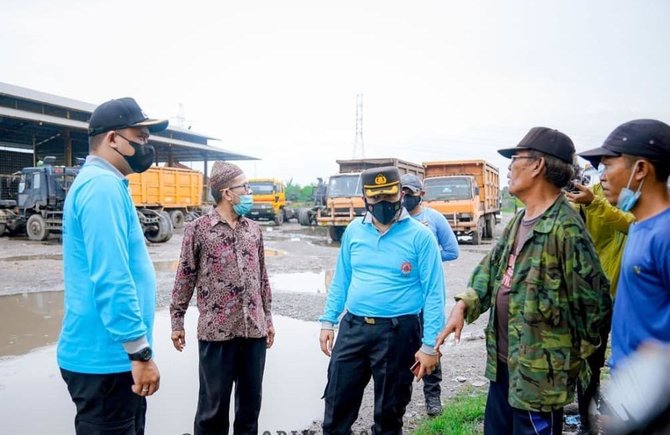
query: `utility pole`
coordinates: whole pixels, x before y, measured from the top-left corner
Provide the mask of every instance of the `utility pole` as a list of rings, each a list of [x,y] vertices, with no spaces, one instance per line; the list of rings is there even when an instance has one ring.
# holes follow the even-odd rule
[[[355,133],[355,137],[353,151],[353,159],[361,158],[365,158],[365,154],[363,136],[363,94],[356,94],[356,116]]]

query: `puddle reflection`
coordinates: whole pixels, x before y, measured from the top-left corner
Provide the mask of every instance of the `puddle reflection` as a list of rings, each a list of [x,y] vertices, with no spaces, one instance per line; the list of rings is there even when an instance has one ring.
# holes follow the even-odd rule
[[[26,299],[36,301],[33,305],[17,299],[8,304],[6,296],[0,303],[6,309],[0,313],[4,332],[8,323],[4,318],[11,309],[33,316],[35,329],[43,339],[34,341],[33,345],[52,344],[18,357],[0,357],[0,404],[0,433],[31,433],[69,434],[73,432],[74,408],[57,368],[54,344],[59,330],[62,313],[62,293],[43,293],[31,295]],[[264,381],[263,405],[260,416],[259,430],[273,432],[305,429],[314,420],[322,417],[324,403],[320,399],[325,385],[328,360],[318,349],[319,324],[300,321],[275,315],[276,340],[273,348],[268,351]],[[187,346],[182,354],[174,350],[170,338],[170,315],[165,309],[156,313],[154,348],[161,375],[161,391],[148,400],[147,435],[192,433],[192,423],[197,402],[198,384],[197,343],[195,337],[197,312],[193,307],[186,317]],[[17,336],[30,336],[27,332],[18,332]]]
[[[0,297],[0,356],[21,355],[33,349],[52,343],[56,341],[60,330],[61,321],[63,314],[63,292],[41,292],[4,296]]]
[[[328,271],[314,272],[286,273],[274,273],[269,276],[272,291],[281,293],[285,292],[310,293],[326,293],[329,287],[333,277],[333,270],[326,270]]]

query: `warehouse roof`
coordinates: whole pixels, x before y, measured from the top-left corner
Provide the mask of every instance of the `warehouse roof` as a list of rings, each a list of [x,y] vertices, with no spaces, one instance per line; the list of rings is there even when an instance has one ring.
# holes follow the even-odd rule
[[[1,82],[0,83],[0,141],[4,147],[34,150],[37,146],[44,145],[66,134],[72,142],[80,148],[87,145],[87,131],[89,118],[96,105]],[[179,161],[246,160],[254,160],[256,158],[227,150],[216,146],[209,145],[209,140],[219,140],[210,136],[177,127],[169,127],[165,131],[152,135],[150,141],[156,149],[158,162],[165,162],[171,159]]]

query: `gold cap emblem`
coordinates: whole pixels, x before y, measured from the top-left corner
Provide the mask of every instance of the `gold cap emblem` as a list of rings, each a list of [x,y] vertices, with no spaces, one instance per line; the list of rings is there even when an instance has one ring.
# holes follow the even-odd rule
[[[386,184],[387,180],[387,178],[382,174],[378,174],[375,178],[375,184],[377,185],[381,185]]]

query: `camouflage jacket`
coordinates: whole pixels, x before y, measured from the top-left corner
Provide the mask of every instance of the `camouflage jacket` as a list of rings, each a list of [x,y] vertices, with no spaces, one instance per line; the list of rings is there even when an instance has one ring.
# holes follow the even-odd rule
[[[517,257],[510,287],[508,335],[509,404],[518,409],[547,412],[570,403],[573,399],[577,378],[584,382],[588,381],[589,372],[584,360],[600,345],[599,331],[611,309],[609,285],[590,239],[578,214],[561,195],[537,222]],[[466,321],[471,322],[492,307],[486,331],[487,359],[486,378],[496,380],[497,352],[495,321],[495,301],[520,222],[525,214],[523,209],[509,223],[496,245],[475,269],[469,283],[469,290],[455,297],[466,304]]]

